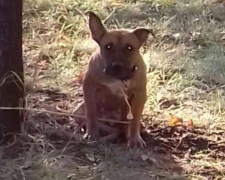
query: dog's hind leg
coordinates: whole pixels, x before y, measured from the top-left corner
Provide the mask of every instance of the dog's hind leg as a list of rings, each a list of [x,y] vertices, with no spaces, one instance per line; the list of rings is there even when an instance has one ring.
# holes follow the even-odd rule
[[[108,135],[107,135],[100,139],[101,142],[113,142],[117,140],[118,140],[121,135],[122,134],[120,129],[117,127],[112,127],[108,125],[107,125],[100,123],[105,126],[103,127],[104,126],[99,126],[103,129],[100,130],[106,130],[106,131]]]
[[[120,135],[121,134],[118,128],[114,127],[108,125],[103,122],[98,122],[99,130],[101,134],[105,135],[107,135],[100,140],[101,141],[107,142],[109,141],[113,141],[117,139]],[[87,122],[85,107],[84,101],[83,100],[73,112],[75,121],[75,123],[76,123],[81,127],[86,129],[86,120]]]

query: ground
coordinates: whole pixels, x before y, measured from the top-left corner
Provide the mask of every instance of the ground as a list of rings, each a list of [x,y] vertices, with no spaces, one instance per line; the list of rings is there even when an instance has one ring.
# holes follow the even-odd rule
[[[27,110],[22,132],[11,141],[1,147],[0,178],[8,180],[56,180],[73,179],[86,180],[91,179],[124,180],[138,179],[142,180],[153,179],[179,179],[192,180],[225,179],[225,70],[225,4],[223,0],[138,0],[108,0],[104,1],[82,0],[24,0],[23,29],[24,36],[23,43]],[[147,87],[148,97],[143,115],[143,136],[147,143],[147,149],[129,149],[124,142],[109,144],[90,142],[82,139],[82,132],[77,132],[77,127],[71,114],[82,99],[82,93],[80,89],[79,78],[86,68],[90,55],[96,46],[95,42],[90,38],[87,22],[87,12],[91,10],[101,16],[107,28],[134,28],[140,26],[152,29],[157,38],[149,37],[148,41],[142,50],[142,54],[148,68],[148,83]],[[191,119],[194,125],[191,129],[187,126],[178,125],[171,128],[169,121],[170,113],[184,119],[184,124]]]

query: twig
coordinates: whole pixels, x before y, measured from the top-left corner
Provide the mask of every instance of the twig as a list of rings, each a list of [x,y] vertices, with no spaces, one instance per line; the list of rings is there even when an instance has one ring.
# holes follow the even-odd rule
[[[16,140],[17,140],[16,136],[13,134],[6,134],[5,137],[8,135],[13,135],[13,142],[10,143],[1,147],[5,148],[9,148],[16,144]],[[4,137],[3,139],[0,143],[0,144],[4,141]]]
[[[29,108],[17,107],[0,107],[0,110],[14,110],[29,111],[44,113],[47,113],[55,115],[64,116],[70,116],[86,119],[86,116],[69,113],[63,112],[58,112],[46,110],[42,110],[33,108]],[[98,121],[105,122],[117,123],[122,124],[129,124],[130,122],[125,121],[121,121],[112,119],[98,118]]]
[[[107,20],[109,20],[115,12],[115,9],[113,9],[113,11],[103,20],[103,24],[105,24]]]
[[[180,139],[179,137],[179,141],[177,145],[174,149],[174,151],[177,151],[178,148],[181,144],[184,138],[185,138],[190,134],[184,134]]]
[[[67,149],[72,140],[73,136],[74,136],[76,132],[75,130],[69,139],[67,143],[61,152],[63,155],[64,153]]]
[[[85,14],[80,10],[76,8],[75,9],[84,19],[87,24],[88,22],[88,20]]]
[[[23,180],[26,180],[24,172],[22,167],[19,166],[19,169],[21,173],[22,177]]]
[[[41,57],[41,50],[38,54],[37,61],[36,59],[34,71],[32,75],[33,77],[33,83],[35,83],[37,78],[38,66],[39,61],[40,63]]]
[[[13,77],[16,77],[16,81],[14,81],[14,82],[21,91],[23,89],[21,89],[24,85],[23,81],[16,72],[12,71],[10,71],[6,73],[0,80],[0,87],[3,86],[7,79],[7,78],[11,78],[10,74],[11,75],[13,75]],[[20,84],[23,86],[19,86],[19,84],[17,83],[17,81],[21,83]]]

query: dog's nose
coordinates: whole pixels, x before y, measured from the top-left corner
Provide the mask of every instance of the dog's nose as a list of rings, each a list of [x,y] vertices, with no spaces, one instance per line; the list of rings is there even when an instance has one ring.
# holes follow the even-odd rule
[[[118,62],[114,62],[112,65],[112,70],[115,74],[116,73],[120,74],[123,70],[123,64]]]

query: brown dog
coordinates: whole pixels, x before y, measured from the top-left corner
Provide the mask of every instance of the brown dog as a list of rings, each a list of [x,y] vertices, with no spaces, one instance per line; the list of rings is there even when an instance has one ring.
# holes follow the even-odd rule
[[[148,37],[148,34],[152,32],[144,28],[140,28],[133,30],[114,30],[108,31],[105,29],[98,16],[91,12],[89,14],[89,26],[91,33],[93,39],[98,43],[99,47],[96,52],[92,55],[86,72],[83,81],[84,105],[87,121],[86,137],[92,139],[98,139],[100,130],[100,126],[97,120],[97,118],[109,115],[108,118],[116,118],[120,120],[127,120],[128,108],[123,95],[122,91],[127,93],[128,100],[130,104],[133,117],[126,132],[127,138],[127,144],[129,147],[134,146],[144,147],[145,143],[140,134],[140,121],[146,98],[146,68],[143,60],[139,52],[140,47],[145,43]]]

